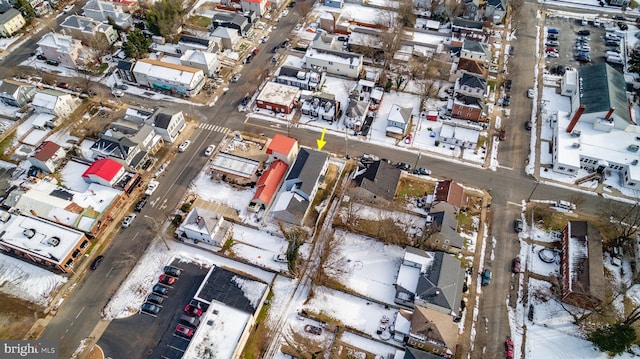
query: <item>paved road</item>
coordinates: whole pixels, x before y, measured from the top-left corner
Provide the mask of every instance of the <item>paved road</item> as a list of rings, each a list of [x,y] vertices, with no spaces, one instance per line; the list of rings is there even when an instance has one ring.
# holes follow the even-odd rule
[[[570,199],[571,193],[567,189],[542,184],[538,186],[523,170],[528,147],[528,134],[522,130],[522,122],[529,117],[528,100],[525,93],[532,79],[531,66],[534,36],[525,33],[536,26],[521,26],[513,62],[518,61],[512,70],[513,87],[511,120],[507,125],[511,134],[506,142],[501,145],[500,161],[502,166],[495,172],[434,157],[424,154],[417,165],[430,168],[436,176],[453,178],[465,184],[491,190],[492,196],[493,231],[498,243],[492,265],[494,271],[493,288],[482,295],[481,315],[488,318],[489,333],[478,332],[476,349],[485,345],[488,357],[500,357],[503,338],[507,335],[505,300],[509,280],[508,263],[517,251],[510,225],[520,210],[517,206],[509,205],[509,201],[517,203],[529,197],[535,187],[534,199]],[[119,232],[104,253],[106,258],[98,270],[90,273],[79,284],[73,294],[69,296],[40,338],[60,340],[60,357],[69,357],[79,344],[91,331],[99,320],[99,312],[135,264],[134,258],[140,255],[152,239],[156,225],[144,215],[163,220],[171,209],[175,208],[188,185],[207,161],[201,153],[210,143],[218,143],[223,135],[217,132],[197,128],[190,137],[193,143],[186,152],[177,154],[162,178],[160,187],[147,206],[129,229]],[[204,123],[236,129],[260,132],[270,135],[277,131],[286,133],[286,129],[274,129],[269,123],[253,119],[245,122],[245,116],[236,109],[239,100],[248,92],[253,93],[258,78],[269,65],[270,49],[289,35],[291,29],[299,20],[299,15],[292,11],[272,33],[268,42],[260,47],[261,51],[251,64],[244,65],[241,71],[243,75],[238,83],[228,85],[230,90],[212,108],[192,106],[193,115]],[[379,147],[374,144],[349,139],[348,152],[352,156],[364,153],[376,153],[395,161],[415,163],[417,157],[415,153]],[[16,67],[35,47],[35,42],[48,30],[44,30],[25,43],[13,56],[4,59],[2,68]],[[306,146],[314,146],[319,133],[291,127],[290,133]],[[345,147],[344,137],[326,134],[328,143],[324,149],[330,152],[344,153]],[[604,201],[598,197],[590,197],[581,209],[594,214]],[[535,6],[527,3],[523,12],[533,14]],[[146,99],[136,98],[136,103],[158,105]],[[185,105],[165,102],[164,106],[178,108]],[[533,22],[536,16],[523,16]]]

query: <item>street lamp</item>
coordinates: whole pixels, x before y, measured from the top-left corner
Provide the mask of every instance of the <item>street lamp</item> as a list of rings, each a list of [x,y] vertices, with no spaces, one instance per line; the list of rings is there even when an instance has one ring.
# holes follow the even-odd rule
[[[160,234],[160,237],[167,250],[170,250],[170,248],[164,237],[164,236],[160,231],[161,228],[160,227],[154,218],[147,215],[144,215],[145,218],[149,219],[153,222],[155,229],[155,235]]]

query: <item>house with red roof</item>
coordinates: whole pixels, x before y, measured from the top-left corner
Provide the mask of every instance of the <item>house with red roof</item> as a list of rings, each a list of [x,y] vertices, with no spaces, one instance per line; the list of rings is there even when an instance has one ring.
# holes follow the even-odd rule
[[[240,4],[243,11],[253,11],[257,16],[261,17],[268,11],[270,6],[270,2],[266,0],[240,0]]]
[[[269,208],[280,186],[289,166],[288,164],[283,161],[278,159],[272,163],[266,171],[264,171],[256,185],[257,191],[249,204],[248,209],[255,212]]]
[[[125,172],[124,166],[120,163],[114,160],[105,158],[96,161],[82,174],[82,178],[89,183],[95,183],[110,187],[112,187],[122,176]]]
[[[434,196],[434,200],[433,204],[443,203],[447,203],[455,207],[456,211],[467,206],[469,199],[468,195],[465,194],[463,186],[456,182],[451,180],[445,180],[443,181],[439,181],[436,186]]]
[[[299,150],[299,145],[296,139],[279,134],[275,134],[267,147],[266,152],[269,156],[269,159],[273,161],[278,160],[284,161],[286,164],[290,165],[294,162]]]
[[[28,159],[32,166],[36,167],[45,172],[53,173],[66,157],[65,149],[51,141],[44,141],[37,147],[32,155]]]

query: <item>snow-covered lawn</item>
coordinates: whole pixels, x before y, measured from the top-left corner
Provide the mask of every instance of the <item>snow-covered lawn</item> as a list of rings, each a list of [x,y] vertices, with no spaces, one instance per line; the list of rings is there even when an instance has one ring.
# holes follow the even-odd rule
[[[528,248],[530,248],[530,255],[528,256],[529,262],[527,268],[530,272],[545,276],[560,276],[560,257],[559,253],[555,252],[555,261],[552,263],[546,263],[541,260],[539,256],[539,251],[545,247],[533,245],[527,245]],[[548,254],[552,253],[549,249],[545,252]]]
[[[313,287],[313,297],[309,299],[304,307],[305,310],[315,313],[321,313],[334,319],[342,323],[342,325],[350,327],[369,335],[373,337],[378,337],[375,331],[379,328],[380,320],[384,315],[388,318],[394,318],[398,310],[393,308],[385,309],[385,306],[371,302],[361,298],[325,287]]]
[[[194,180],[190,187],[191,191],[198,194],[199,198],[208,201],[220,203],[237,210],[241,219],[247,219],[250,215],[247,210],[247,206],[255,194],[255,190],[248,188],[238,188],[226,183],[211,180],[210,176],[206,171],[202,171]]]
[[[4,254],[0,254],[0,291],[11,296],[17,297],[30,302],[45,306],[50,304],[50,302],[57,289],[69,279],[63,276],[38,267],[29,263],[9,256]]]
[[[334,233],[334,241],[339,242],[338,253],[342,260],[336,261],[344,265],[338,273],[331,268],[324,267],[326,271],[336,279],[350,289],[366,297],[392,304],[394,299],[396,277],[401,264],[404,253],[404,248],[393,245],[387,245],[368,237],[339,230]],[[329,262],[334,264],[337,258],[330,258]]]

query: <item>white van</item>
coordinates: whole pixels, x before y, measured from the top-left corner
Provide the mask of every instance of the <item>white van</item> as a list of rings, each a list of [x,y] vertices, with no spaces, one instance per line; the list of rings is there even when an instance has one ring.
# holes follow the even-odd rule
[[[599,19],[597,18],[595,18],[593,22],[593,26],[596,27],[600,27],[601,24]]]
[[[581,21],[581,25],[583,26],[586,26],[588,23],[586,17],[583,17]]]
[[[575,210],[576,208],[575,204],[572,203],[567,201],[562,200],[558,200],[554,205],[554,207],[565,210],[569,211],[571,210]]]
[[[606,62],[614,64],[622,64],[623,62],[622,58],[618,56],[607,56],[606,58]]]
[[[607,51],[606,50],[605,57],[621,57],[619,52],[611,51]]]

